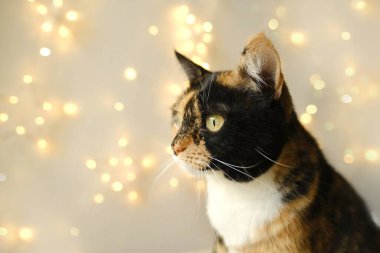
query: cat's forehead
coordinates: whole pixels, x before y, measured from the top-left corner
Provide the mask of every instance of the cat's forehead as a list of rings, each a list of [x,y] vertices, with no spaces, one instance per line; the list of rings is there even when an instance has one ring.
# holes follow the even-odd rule
[[[217,76],[216,80],[218,84],[227,87],[235,89],[241,89],[248,88],[248,87],[252,90],[260,91],[259,85],[254,82],[250,77],[245,74],[243,70],[239,67],[238,69],[229,71],[220,72]]]

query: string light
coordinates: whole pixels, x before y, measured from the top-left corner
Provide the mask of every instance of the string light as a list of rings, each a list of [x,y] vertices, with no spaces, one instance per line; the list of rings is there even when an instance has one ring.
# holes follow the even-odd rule
[[[46,47],[42,47],[40,50],[40,55],[44,57],[47,57],[51,55],[51,51],[50,49]]]
[[[33,82],[33,77],[32,76],[27,74],[28,75],[24,75],[23,77],[23,81],[25,84],[29,84]]]
[[[133,159],[130,157],[126,157],[125,159],[124,157],[123,164],[126,166],[131,166],[133,163]]]
[[[6,113],[0,113],[0,120],[1,122],[5,122],[8,121],[9,117]]]
[[[65,103],[63,107],[63,110],[65,114],[69,116],[73,116],[77,114],[78,112],[78,107],[75,103],[69,102],[70,103]]]
[[[353,151],[350,149],[346,149],[344,153],[344,157],[343,159],[346,164],[350,164],[354,163],[355,159],[354,154],[353,156]]]
[[[181,86],[177,84],[173,83],[169,84],[169,89],[170,93],[176,96],[180,95],[183,91]]]
[[[301,123],[305,125],[310,124],[312,120],[312,116],[311,115],[307,113],[303,113],[300,118]]]
[[[305,35],[301,32],[295,32],[291,33],[290,39],[293,44],[298,45],[302,45],[304,43],[305,39]]]
[[[42,150],[47,148],[48,144],[46,140],[44,139],[40,139],[37,141],[37,145],[39,149],[43,149]]]
[[[205,45],[202,43],[198,43],[196,46],[196,51],[200,54],[202,55],[207,53],[207,49]]]
[[[378,160],[379,156],[379,154],[377,150],[373,149],[369,149],[365,151],[365,159],[370,162],[374,162]]]
[[[346,94],[345,94],[341,96],[341,101],[346,104],[348,104],[352,102],[352,97],[350,95]]]
[[[43,110],[48,111],[52,110],[52,104],[49,102],[44,102],[42,106]]]
[[[15,131],[17,131],[15,132],[19,135],[24,135],[26,133],[26,129],[22,126],[17,126]]]
[[[117,181],[112,184],[112,189],[116,192],[120,192],[123,188],[124,187],[122,183],[119,181]]]
[[[355,69],[352,67],[347,67],[345,70],[345,74],[350,77],[354,75],[355,73]]]
[[[137,76],[137,72],[134,68],[130,67],[129,67],[125,69],[124,74],[125,78],[128,80],[135,80]]]
[[[177,188],[179,183],[179,182],[177,178],[171,178],[169,182],[169,185],[173,188]]]
[[[204,31],[208,33],[212,31],[213,27],[211,23],[209,22],[204,22],[202,26]]]
[[[125,138],[120,138],[118,141],[118,145],[121,147],[126,147],[128,143],[128,140]]]
[[[108,173],[103,173],[101,176],[101,181],[105,183],[108,183],[111,179],[111,175]]]
[[[136,201],[138,198],[138,193],[135,191],[130,191],[128,194],[128,199],[132,202]]]
[[[319,80],[315,81],[313,85],[316,90],[321,90],[325,88],[325,82],[322,80]]]
[[[117,166],[119,162],[117,158],[115,157],[111,157],[108,162],[109,162],[109,165],[114,167]]]
[[[143,159],[141,163],[144,168],[151,168],[153,166],[154,162],[152,158],[149,158],[147,157]]]
[[[14,96],[10,96],[8,100],[10,104],[17,104],[19,101],[18,97]]]
[[[74,21],[78,20],[79,16],[78,12],[73,10],[69,11],[68,11],[65,16],[68,21]]]
[[[45,123],[45,119],[43,117],[39,116],[37,117],[36,117],[34,121],[37,126],[41,126]]]
[[[136,178],[136,174],[133,172],[129,172],[128,174],[127,172],[126,179],[129,181],[134,181]]]
[[[69,231],[70,235],[71,235],[75,237],[79,235],[79,229],[75,227],[72,227],[72,229],[71,227]]]
[[[0,227],[0,236],[7,236],[8,235],[8,231],[7,228],[3,227]]]
[[[365,1],[361,0],[356,0],[352,1],[352,3],[353,8],[354,8],[358,10],[363,10],[367,8],[367,3]]]
[[[63,0],[53,0],[53,5],[58,8],[62,7],[63,5]]]
[[[203,42],[208,43],[210,43],[212,39],[212,38],[211,34],[204,34],[202,37]]]
[[[61,26],[60,25],[58,29],[58,33],[61,37],[65,38],[68,38],[71,34],[71,32],[66,26],[62,25]]]
[[[51,32],[53,29],[53,24],[49,22],[44,22],[41,26],[41,30],[47,33]]]
[[[123,103],[119,102],[116,102],[114,105],[114,109],[117,111],[123,111],[124,109],[124,107]]]
[[[101,194],[96,194],[93,199],[96,204],[100,204],[104,202],[104,196]]]
[[[317,110],[318,110],[316,105],[311,104],[306,107],[306,112],[311,115],[315,114],[316,112],[317,114]]]
[[[156,36],[157,35],[159,31],[157,26],[150,26],[148,32],[149,30],[149,32],[151,35]]]
[[[41,4],[39,4],[36,8],[37,12],[42,15],[46,15],[48,12],[48,11],[47,7]]]
[[[31,241],[33,239],[34,233],[32,229],[24,227],[20,229],[18,234],[20,238],[21,239],[25,241]]]
[[[86,167],[91,170],[95,169],[97,165],[95,160],[91,159],[88,159],[86,162]]]
[[[269,20],[268,25],[269,29],[272,30],[277,30],[279,26],[279,23],[277,19],[273,18],[274,19]]]
[[[344,41],[350,40],[351,36],[351,34],[350,33],[345,31],[346,32],[342,32],[341,35],[342,40],[346,40]]]
[[[186,21],[187,24],[194,24],[196,20],[196,17],[192,14],[188,14],[185,21]]]

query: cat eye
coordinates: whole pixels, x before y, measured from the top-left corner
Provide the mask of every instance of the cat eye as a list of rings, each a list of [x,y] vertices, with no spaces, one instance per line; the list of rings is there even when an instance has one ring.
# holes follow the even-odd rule
[[[206,126],[210,131],[215,132],[219,131],[223,125],[224,124],[224,120],[223,116],[219,115],[211,115],[207,117],[206,122]]]

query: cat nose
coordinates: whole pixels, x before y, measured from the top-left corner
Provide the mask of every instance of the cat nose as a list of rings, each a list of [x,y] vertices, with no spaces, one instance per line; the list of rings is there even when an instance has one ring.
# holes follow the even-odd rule
[[[182,152],[185,151],[191,142],[191,139],[189,138],[185,138],[172,143],[172,148],[173,150],[176,155],[177,155]]]

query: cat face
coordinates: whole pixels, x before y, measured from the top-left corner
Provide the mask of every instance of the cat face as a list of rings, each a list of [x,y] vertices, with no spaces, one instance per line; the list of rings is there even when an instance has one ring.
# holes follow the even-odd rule
[[[197,65],[184,56],[176,52],[177,57],[189,78],[190,85],[184,93],[178,99],[172,108],[172,123],[176,133],[172,143],[175,158],[183,169],[193,173],[202,173],[209,170],[221,170],[227,178],[240,182],[249,181],[267,171],[278,157],[285,142],[286,136],[286,109],[281,97],[283,82],[278,55],[273,46],[265,36],[261,34],[249,42],[243,52],[241,62],[236,71],[210,72]]]

